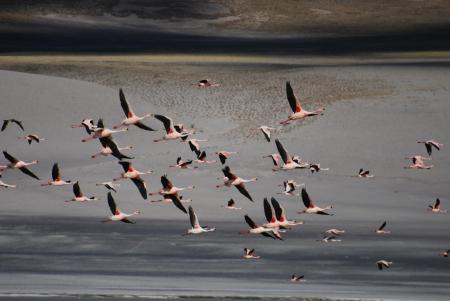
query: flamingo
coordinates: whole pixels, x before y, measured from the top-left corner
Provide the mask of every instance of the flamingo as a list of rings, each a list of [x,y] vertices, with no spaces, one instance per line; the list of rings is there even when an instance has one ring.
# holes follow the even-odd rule
[[[0,180],[0,187],[9,188],[16,188],[16,185],[7,184]],[[0,178],[2,177],[0,174]]]
[[[245,253],[242,258],[245,259],[259,259],[262,257],[254,255],[254,253],[255,249],[252,249],[244,248],[244,253]]]
[[[263,125],[257,128],[258,129],[262,132],[264,136],[268,143],[269,142],[271,141],[270,138],[271,140],[271,135],[270,131],[275,130],[277,129]]]
[[[323,107],[313,111],[307,111],[303,109],[302,108],[298,99],[294,93],[289,81],[286,81],[286,86],[287,98],[293,112],[294,113],[290,115],[287,120],[281,122],[279,123],[284,125],[288,124],[291,121],[303,119],[307,117],[314,116],[321,114],[323,114],[324,109]]]
[[[119,89],[119,97],[121,105],[126,117],[121,123],[115,126],[113,126],[113,129],[116,129],[122,126],[125,126],[134,125],[142,129],[149,131],[155,131],[155,130],[148,126],[143,123],[142,124],[142,120],[146,118],[151,116],[151,114],[147,114],[142,117],[137,116],[133,111],[130,106],[126,99],[122,89]]]
[[[282,192],[276,194],[281,194],[289,196],[298,196],[299,194],[294,193],[296,187],[304,186],[305,185],[304,183],[300,184],[298,184],[294,181],[292,180],[288,180],[290,181],[284,181],[283,184],[285,190]]]
[[[72,184],[71,180],[62,180],[59,168],[58,163],[54,163],[53,167],[52,168],[52,180],[51,180],[46,183],[42,183],[41,186],[59,186],[70,185]]]
[[[271,158],[274,165],[274,168],[278,168],[279,167],[279,163],[281,158],[279,154],[275,153],[273,154],[268,155],[261,157],[264,158]]]
[[[178,187],[174,186],[172,182],[168,179],[167,175],[163,175],[162,177],[161,175],[161,184],[164,187],[156,192],[151,192],[148,194],[152,196],[154,195],[158,195],[175,194],[179,191],[194,189],[196,187],[192,185],[185,187]]]
[[[120,187],[120,184],[113,184],[115,183],[108,181],[110,182],[107,182],[97,183],[96,186],[103,186],[109,190],[111,190],[117,193],[116,187]]]
[[[211,87],[216,87],[221,85],[217,83],[213,83],[210,79],[201,79],[203,80],[199,80],[198,83],[192,84],[195,85],[200,88]]]
[[[267,223],[263,224],[263,227],[266,228],[272,228],[279,229],[280,227],[279,223],[276,216],[275,211],[268,201],[265,197],[263,202],[265,217],[266,217]]]
[[[108,217],[108,219],[102,221],[103,223],[113,221],[122,221],[120,222],[135,224],[135,222],[129,219],[128,218],[132,216],[140,214],[139,210],[134,211],[133,213],[129,214],[124,213],[117,209],[116,203],[113,197],[112,196],[111,192],[108,192],[107,197],[109,207],[113,215]]]
[[[375,231],[375,233],[381,235],[388,234],[392,233],[388,230],[384,230],[384,229],[386,226],[387,222],[385,220],[380,227]]]
[[[372,178],[375,176],[369,173],[371,172],[369,170],[365,170],[362,168],[360,168],[357,175],[356,175],[352,177],[365,178]]]
[[[122,132],[124,132],[128,131],[128,128],[117,130],[111,130],[109,129],[104,127],[103,119],[100,118],[97,123],[97,127],[92,130],[93,135],[92,133],[89,137],[82,139],[82,142],[86,142],[94,139],[101,138],[112,138],[112,134]]]
[[[291,277],[290,282],[296,283],[301,282],[305,282],[306,280],[304,279],[304,275],[302,275],[296,276],[294,273]]]
[[[67,202],[82,202],[99,200],[98,198],[94,196],[90,197],[86,197],[82,192],[79,185],[79,183],[78,181],[73,184],[73,192],[75,196],[75,197],[69,200],[64,201]]]
[[[320,164],[316,163],[318,164],[309,164],[309,168],[311,172],[312,173],[316,172],[319,173],[317,172],[324,170],[322,171],[327,171],[330,169],[328,168],[321,168]]]
[[[133,168],[132,163],[127,161],[119,161],[118,163],[121,165],[124,171],[119,178],[113,178],[113,182],[123,179],[129,179],[135,184],[139,191],[141,195],[144,199],[147,199],[147,191],[146,184],[142,178],[139,176],[152,173],[152,171],[142,172],[139,171]]]
[[[20,139],[27,140],[29,145],[34,141],[38,143],[41,141],[45,141],[46,140],[45,138],[41,138],[36,134],[29,134],[29,135],[18,137],[18,139]]]
[[[166,132],[161,139],[155,139],[154,142],[173,140],[178,139],[185,136],[188,136],[188,133],[184,132],[181,133],[176,130],[175,130],[172,119],[168,117],[163,115],[153,114],[154,117],[163,123]]]
[[[324,235],[322,239],[318,241],[326,242],[324,243],[333,242],[341,242],[341,240],[336,238],[336,236],[332,235]]]
[[[24,126],[23,128],[22,122],[16,119],[5,119],[7,120],[3,120],[3,123],[1,129],[2,133],[4,131],[10,122],[15,123],[22,129],[23,132],[24,130]]]
[[[219,152],[214,153],[219,157],[221,164],[225,164],[226,160],[233,154],[237,154],[237,152],[229,151],[225,151],[223,150]]]
[[[257,181],[257,178],[248,179],[248,180],[240,178],[232,173],[231,174],[230,167],[226,166],[222,169],[222,173],[223,172],[225,177],[223,178],[224,182],[224,184],[218,185],[215,186],[218,188],[225,186],[229,187],[233,185],[237,188],[239,192],[249,199],[249,200],[253,202],[253,200],[246,188],[244,184],[245,183],[250,182]]]
[[[250,230],[243,230],[238,233],[242,235],[249,234],[260,234],[264,236],[269,238],[282,240],[282,238],[278,230],[274,228],[267,228],[262,226],[258,226],[255,222],[254,224],[253,220],[247,215],[244,216],[246,223],[250,226]]]
[[[433,213],[446,213],[447,211],[448,210],[444,210],[440,208],[440,200],[441,199],[437,198],[434,205],[430,205],[428,206],[428,210],[432,212]]]
[[[73,124],[72,123],[71,128],[77,128],[84,127],[86,131],[89,135],[97,128],[94,124],[94,121],[95,120],[86,118],[87,119],[83,119],[80,124]]]
[[[188,144],[192,152],[196,153],[198,155],[199,152],[200,154],[200,146],[198,142],[205,142],[209,140],[205,139],[196,139],[192,138],[194,139],[184,140],[182,141],[187,141]]]
[[[151,200],[150,203],[160,203],[158,202],[167,203],[174,203],[179,209],[186,213],[185,208],[183,211],[184,206],[180,206],[177,203],[181,202],[182,203],[188,203],[193,201],[190,199],[183,199],[183,196],[178,196],[178,193],[174,194],[174,195],[177,199],[175,202],[175,203],[173,202],[173,198],[169,197],[172,195],[168,194],[163,195],[163,199],[155,200]]]
[[[205,151],[199,152],[196,160],[193,161],[200,164],[209,164],[217,162],[215,161],[217,160],[208,161],[206,158],[206,152]]]
[[[332,228],[330,229],[329,229],[323,232],[322,234],[326,235],[339,236],[344,233],[345,233],[345,230],[335,229],[336,228]]]
[[[279,153],[284,163],[281,167],[282,170],[288,170],[300,168],[306,168],[310,165],[306,163],[299,163],[294,161],[289,155],[278,139],[276,139],[275,142]]]
[[[279,203],[276,199],[272,197],[271,199],[271,203],[275,211],[277,221],[278,220],[279,227],[288,228],[294,226],[301,225],[305,223],[302,221],[288,220],[285,213],[285,210]]]
[[[9,161],[11,162],[6,165],[7,166],[0,166],[0,171],[2,171],[6,169],[18,169],[22,172],[38,180],[40,180],[40,178],[35,175],[32,171],[27,168],[27,166],[33,165],[38,163],[37,159],[33,161],[28,163],[17,159],[11,155],[6,151],[2,151],[5,158]]]
[[[442,256],[445,257],[449,257],[450,253],[450,249],[442,253]]]
[[[236,207],[236,204],[234,200],[232,199],[231,199],[227,202],[227,206],[225,207],[226,209],[235,210],[240,210],[243,208],[239,207]]]
[[[388,268],[394,263],[389,261],[384,260],[380,260],[376,262],[377,265],[379,270],[382,270],[384,268]]]
[[[431,156],[433,147],[437,150],[440,150],[441,147],[445,145],[433,140],[427,140],[425,141],[417,141],[417,143],[423,143],[425,145],[426,149],[427,152],[429,156]]]
[[[300,212],[298,212],[299,214],[304,213],[312,214],[327,215],[333,215],[326,212],[325,211],[330,209],[333,207],[331,206],[326,206],[325,208],[321,208],[314,205],[314,204],[311,200],[305,188],[303,188],[301,193],[304,206],[307,208]]]
[[[175,165],[171,165],[168,167],[174,167],[182,169],[188,169],[197,168],[197,166],[193,167],[188,166],[190,165],[194,162],[192,160],[186,161],[181,159],[181,157],[178,157],[176,162],[178,163]]]
[[[185,235],[195,234],[199,234],[205,232],[212,232],[216,230],[215,228],[210,228],[207,226],[201,227],[199,223],[198,218],[191,205],[188,209],[189,211],[190,222],[192,227],[192,228],[187,230],[186,234]]]
[[[115,142],[110,138],[100,138],[99,140],[102,145],[102,149],[101,151],[97,153],[92,155],[91,158],[95,158],[99,156],[105,156],[112,155],[118,159],[120,160],[125,159],[133,159],[133,157],[129,157],[121,153],[120,151],[125,150],[129,150],[133,148],[132,146],[128,146],[121,148],[119,148]]]
[[[417,155],[415,156],[409,157],[405,157],[405,159],[411,159],[413,164],[403,167],[406,169],[426,169],[428,170],[432,168],[434,166],[432,165],[425,165],[424,160],[430,160],[432,159],[428,157],[424,157]]]

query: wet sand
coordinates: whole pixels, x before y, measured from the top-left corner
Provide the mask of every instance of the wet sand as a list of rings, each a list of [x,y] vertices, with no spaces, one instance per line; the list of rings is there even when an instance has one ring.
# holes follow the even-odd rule
[[[447,146],[432,155],[435,168],[429,171],[403,170],[405,155],[424,154],[424,148],[416,140],[432,138],[448,145],[449,92],[446,86],[450,71],[447,64],[373,64],[322,66],[240,64],[159,64],[109,73],[102,66],[41,66],[31,71],[88,80],[105,85],[60,78],[2,71],[0,84],[2,113],[24,120],[24,126],[49,139],[46,143],[30,146],[16,139],[18,130],[12,127],[0,135],[2,147],[23,160],[41,160],[33,169],[43,180],[49,178],[52,162],[58,162],[66,179],[80,179],[84,194],[99,196],[103,200],[86,204],[68,204],[63,201],[71,196],[71,188],[43,188],[35,181],[16,171],[5,172],[2,181],[19,184],[16,190],[1,189],[1,256],[0,291],[7,300],[10,293],[57,294],[88,294],[85,299],[105,294],[109,297],[152,296],[263,297],[297,297],[422,300],[447,300],[450,261],[438,255],[449,247],[449,214],[429,214],[425,207],[440,196],[443,208],[449,208],[450,150]],[[166,172],[177,186],[196,185],[196,189],[184,193],[195,208],[202,224],[217,227],[217,231],[196,237],[180,237],[189,226],[188,217],[169,204],[149,205],[142,200],[132,183],[124,182],[115,197],[123,211],[142,210],[136,225],[98,223],[109,214],[105,201],[106,192],[94,184],[120,174],[121,170],[114,158],[91,160],[90,155],[98,151],[98,142],[80,143],[85,132],[68,126],[86,117],[104,117],[108,128],[124,118],[116,95],[118,86],[123,88],[136,113],[154,112],[168,114],[176,120],[199,129],[198,138],[209,138],[203,145],[208,154],[223,149],[239,151],[229,162],[231,169],[244,178],[257,176],[259,181],[246,185],[255,200],[254,204],[240,196],[234,188],[217,190],[214,186],[222,175],[219,164],[200,166],[197,170],[179,171],[166,168],[179,156],[193,158],[187,146],[179,142],[153,143],[163,132],[148,133],[132,127],[126,135],[118,134],[116,139],[120,145],[134,144],[135,166],[141,170],[154,169],[154,174],[146,177],[150,192],[159,189],[159,176]],[[314,175],[308,171],[272,172],[271,161],[260,157],[276,151],[274,143],[268,143],[259,135],[250,134],[251,128],[262,123],[274,125],[290,113],[283,89],[285,80],[290,80],[308,108],[326,104],[325,116],[289,126],[276,134],[290,152],[312,162],[318,162],[331,169]],[[262,198],[274,196],[286,207],[288,218],[305,220],[305,224],[285,233],[283,242],[257,237],[238,236],[237,231],[247,228],[242,216],[247,213],[258,223],[263,222]],[[307,216],[295,214],[303,207],[298,197],[277,196],[278,184],[290,178],[303,182],[318,205],[333,204],[335,216]],[[340,243],[320,243],[320,232],[332,227],[347,229]],[[190,83],[206,75],[223,84],[215,89],[196,89]],[[254,247],[263,259],[256,261],[240,260],[243,247]],[[389,237],[377,237],[373,232],[386,219],[392,233]],[[374,262],[382,258],[395,261],[390,271],[378,271]],[[372,179],[356,179],[351,177],[360,168],[368,168],[376,177]],[[230,212],[221,207],[232,196],[243,210]],[[288,282],[293,273],[306,275],[307,282],[296,285]],[[149,119],[148,124],[162,129],[158,121]]]

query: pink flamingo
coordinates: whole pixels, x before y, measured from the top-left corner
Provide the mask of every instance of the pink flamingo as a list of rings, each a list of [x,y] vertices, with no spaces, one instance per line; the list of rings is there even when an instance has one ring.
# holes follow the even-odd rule
[[[245,259],[260,259],[260,256],[258,256],[254,255],[254,253],[255,249],[252,249],[244,248],[244,254],[242,258]]]
[[[113,197],[112,196],[111,192],[108,192],[107,198],[109,207],[113,215],[108,217],[108,219],[102,221],[103,223],[113,221],[122,221],[120,222],[135,224],[135,222],[129,219],[129,217],[140,214],[140,213],[139,209],[130,214],[127,214],[122,212],[117,208],[116,203]]]
[[[0,172],[6,169],[18,169],[22,172],[38,180],[40,180],[40,178],[35,175],[32,171],[27,168],[27,166],[33,165],[38,163],[37,159],[33,161],[28,163],[17,159],[5,151],[3,151],[4,157],[11,163],[9,163],[5,166],[0,166]]]
[[[121,175],[120,177],[112,179],[114,180],[112,181],[117,181],[123,179],[129,179],[135,184],[139,191],[141,195],[144,199],[147,199],[147,191],[146,184],[142,178],[139,176],[152,173],[152,171],[142,172],[139,171],[133,168],[132,163],[127,161],[119,161],[118,163],[121,165],[124,171]]]
[[[446,213],[447,211],[448,210],[444,210],[440,208],[440,200],[441,199],[437,198],[434,205],[430,205],[428,206],[428,210],[434,213]]]
[[[314,116],[321,114],[323,114],[324,109],[323,107],[313,111],[307,111],[303,109],[302,108],[298,99],[294,93],[289,81],[287,83],[286,81],[286,86],[287,98],[293,112],[294,113],[290,115],[287,120],[281,122],[279,123],[284,125],[288,124],[291,121],[303,119],[307,117]]]
[[[328,215],[333,215],[326,212],[325,211],[333,208],[331,207],[333,206],[326,206],[325,208],[321,208],[314,205],[304,187],[302,190],[302,197],[303,203],[306,208],[302,211],[297,213],[307,213],[311,214]]]
[[[238,191],[246,197],[251,201],[253,202],[253,200],[246,188],[244,184],[244,183],[257,181],[257,178],[248,179],[248,180],[240,178],[232,173],[231,174],[230,167],[226,166],[221,170],[224,174],[224,184],[216,185],[217,189],[223,186],[228,186],[226,187],[235,186],[238,190]]]
[[[99,199],[94,196],[90,197],[86,197],[82,192],[79,185],[79,183],[78,181],[73,184],[73,192],[75,196],[75,197],[69,200],[64,201],[67,202],[79,202],[94,201]]]
[[[54,163],[53,167],[52,168],[52,180],[51,180],[46,183],[41,184],[41,186],[61,186],[68,185],[72,184],[71,180],[62,180],[59,168],[58,163]]]
[[[405,159],[411,159],[413,164],[403,167],[406,169],[426,169],[428,170],[432,168],[434,166],[432,165],[425,165],[424,160],[431,160],[431,158],[419,156],[420,155],[416,155],[416,156],[409,157],[405,157]]]
[[[113,126],[113,129],[116,129],[122,126],[125,126],[134,125],[142,129],[149,131],[156,131],[143,123],[142,124],[142,120],[146,118],[151,116],[151,114],[147,114],[142,117],[137,116],[133,111],[130,106],[126,99],[122,89],[120,89],[119,92],[119,96],[122,108],[125,114],[126,118],[119,124],[115,126]]]
[[[27,141],[30,146],[32,142],[35,141],[37,143],[41,142],[39,141],[43,141],[47,140],[45,138],[41,138],[36,134],[27,134],[29,135],[18,137],[18,139],[28,140]]]

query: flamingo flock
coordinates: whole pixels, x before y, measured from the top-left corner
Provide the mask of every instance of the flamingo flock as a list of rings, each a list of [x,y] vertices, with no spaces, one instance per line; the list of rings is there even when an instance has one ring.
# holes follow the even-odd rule
[[[186,143],[197,158],[184,160],[179,155],[175,165],[168,166],[180,169],[195,169],[201,164],[214,164],[217,160],[207,160],[207,155],[198,142],[208,142],[207,139],[189,138],[195,134],[195,129],[187,129],[181,124],[174,124],[173,119],[161,114],[148,113],[140,117],[135,114],[125,96],[124,91],[119,89],[119,99],[125,118],[111,129],[105,128],[103,118],[99,118],[96,125],[94,119],[84,118],[80,123],[71,125],[72,128],[84,128],[89,136],[81,140],[85,142],[98,139],[102,148],[98,153],[91,155],[92,158],[112,156],[116,158],[123,171],[118,178],[94,184],[107,189],[107,204],[112,215],[101,222],[119,221],[131,224],[136,222],[130,218],[141,214],[140,209],[128,214],[118,209],[116,202],[112,195],[120,186],[117,181],[129,178],[137,188],[141,197],[146,200],[148,196],[161,196],[163,199],[151,200],[150,203],[169,202],[181,211],[189,216],[190,227],[182,236],[200,234],[206,232],[215,232],[215,228],[201,225],[192,205],[187,208],[182,204],[193,201],[190,199],[184,199],[178,192],[195,189],[194,185],[183,187],[176,187],[165,173],[161,178],[162,189],[147,193],[147,184],[142,177],[154,172],[150,170],[142,172],[135,169],[132,161],[134,157],[121,152],[134,150],[133,146],[119,147],[113,138],[115,134],[129,131],[128,127],[132,125],[149,132],[157,131],[142,122],[145,119],[152,117],[161,122],[164,128],[164,134],[153,142],[177,140]],[[262,200],[266,223],[258,224],[247,214],[243,214],[243,219],[250,228],[237,232],[241,235],[258,235],[278,241],[285,239],[280,235],[299,225],[304,225],[303,221],[289,220],[286,215],[286,209],[272,196]],[[258,178],[245,179],[236,175],[226,163],[234,155],[237,162],[239,153],[235,151],[220,150],[215,152],[220,162],[215,165],[225,165],[221,170],[223,174],[223,183],[216,185],[217,188],[234,186],[242,196],[255,203],[255,201],[246,186],[247,183],[256,182]],[[261,158],[271,158],[274,166],[273,171],[285,171],[301,169],[309,169],[313,174],[329,168],[321,168],[320,164],[304,162],[299,156],[291,156],[277,137],[274,144],[278,152]],[[331,204],[320,208],[313,202],[304,184],[298,184],[293,180],[287,180],[283,182],[284,191],[276,193],[298,198],[300,206],[305,206],[298,214],[333,216],[329,211],[334,208]],[[86,197],[80,187],[80,181],[66,180],[62,178],[58,162],[54,163],[51,172],[51,179],[40,186],[72,186],[74,197],[65,201],[82,203],[100,200],[95,196]],[[289,105],[292,111],[287,120],[280,122],[284,127],[292,122],[314,116],[323,115],[324,107],[309,112],[302,107],[289,82],[286,82],[286,94]],[[429,157],[418,155],[405,157],[413,161],[411,165],[404,167],[408,169],[431,169],[434,165],[428,165],[424,162],[430,160],[433,149],[439,151],[444,145],[434,140],[416,141],[424,145]],[[4,149],[3,154],[8,163],[0,166],[0,174],[7,170],[17,169],[36,180],[40,180],[28,166],[38,164],[38,160],[27,162],[17,159]],[[340,229],[332,228],[323,232],[323,238],[318,241],[327,242],[341,242],[340,237],[347,231]],[[271,132],[280,130],[273,127],[263,125],[258,127],[267,142],[271,143]],[[433,213],[446,213],[447,211],[441,208],[441,200],[437,198],[434,204],[428,206],[428,210]],[[24,132],[22,121],[12,118],[3,120],[2,132],[13,122]],[[47,140],[36,134],[30,134],[17,138],[25,140],[29,143]],[[261,259],[260,255],[254,255],[255,249],[244,248],[243,259]],[[217,87],[220,85],[205,79],[193,85],[202,88]],[[386,230],[387,220],[373,232],[378,235],[389,235],[391,230]],[[379,259],[376,263],[379,270],[390,268],[394,262]],[[230,199],[224,208],[235,211],[245,209],[237,206],[235,199]],[[373,178],[370,172],[361,168],[354,177],[363,178]],[[294,275],[290,277],[290,282],[296,283],[305,282],[304,275]],[[0,180],[0,187],[15,189],[17,185],[7,184]],[[302,186],[301,194],[296,193],[296,188]],[[450,251],[445,251],[441,256],[448,257]]]

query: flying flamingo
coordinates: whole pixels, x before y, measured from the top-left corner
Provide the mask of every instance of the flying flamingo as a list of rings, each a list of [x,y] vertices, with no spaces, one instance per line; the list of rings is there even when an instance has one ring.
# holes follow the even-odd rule
[[[384,229],[386,226],[387,222],[385,220],[382,225],[375,231],[375,233],[381,235],[388,234],[392,233],[388,230],[384,230]]]
[[[300,168],[306,168],[309,166],[308,164],[300,163],[295,162],[282,145],[278,139],[274,139],[279,153],[284,163],[281,167],[280,169],[284,170],[288,170]]]
[[[311,172],[312,173],[316,172],[319,173],[317,172],[324,170],[322,171],[327,171],[330,169],[328,168],[321,168],[320,164],[309,164],[309,168]]]
[[[264,198],[263,204],[264,208],[264,212],[267,222],[268,223],[263,224],[263,227],[266,228],[270,228],[279,229],[280,227],[279,223],[276,217],[275,211],[268,201],[267,198]]]
[[[94,121],[93,119],[89,119],[85,118],[87,119],[83,119],[80,124],[73,124],[72,123],[71,128],[77,128],[84,127],[86,131],[89,135],[97,128],[94,123]]]
[[[6,169],[18,169],[24,173],[38,180],[40,180],[40,178],[35,175],[32,171],[27,168],[27,166],[33,165],[38,163],[37,159],[33,161],[28,163],[17,159],[12,156],[7,152],[3,150],[4,157],[11,163],[9,163],[5,166],[0,166],[0,171],[2,171]]]
[[[302,197],[303,203],[306,208],[302,211],[297,213],[307,213],[311,214],[328,215],[333,215],[326,212],[325,211],[330,209],[333,207],[331,206],[326,206],[325,208],[321,208],[314,205],[304,187],[302,190]]]
[[[434,205],[430,205],[428,206],[428,210],[434,213],[446,213],[447,211],[448,210],[444,210],[440,208],[440,200],[441,199],[437,198]]]
[[[279,154],[275,153],[274,154],[270,154],[270,155],[263,156],[263,158],[271,158],[274,165],[274,168],[278,168],[279,166],[279,165],[281,158]]]
[[[73,184],[73,192],[75,196],[75,197],[69,200],[64,201],[67,202],[82,202],[99,200],[98,198],[94,196],[90,197],[86,197],[82,192],[79,185],[79,183],[78,181]]]
[[[369,170],[365,170],[362,168],[360,168],[357,175],[356,175],[352,177],[365,178],[372,178],[375,176],[369,173],[371,172]]]
[[[147,114],[142,117],[139,117],[134,113],[126,99],[122,89],[120,89],[119,92],[119,96],[121,105],[126,117],[119,125],[113,126],[114,130],[122,126],[125,126],[134,125],[142,129],[149,131],[156,131],[143,123],[142,124],[142,120],[146,118],[151,116],[151,114]]]
[[[227,202],[227,206],[225,206],[226,209],[235,210],[240,210],[243,208],[239,207],[236,207],[236,204],[234,200],[232,199],[231,199]]]
[[[330,229],[329,229],[323,232],[322,234],[327,235],[338,236],[346,232],[344,231],[346,230],[334,229],[336,228],[332,228]]]
[[[118,159],[120,160],[125,159],[133,159],[133,157],[129,157],[121,153],[122,150],[129,150],[133,148],[132,146],[128,146],[121,148],[119,148],[115,142],[110,138],[100,138],[99,140],[102,145],[102,149],[101,151],[97,153],[92,155],[91,158],[95,158],[99,156],[105,156],[112,155]]]
[[[403,167],[406,169],[430,169],[434,166],[432,165],[425,165],[424,160],[431,160],[431,158],[419,156],[420,155],[416,155],[416,156],[409,157],[405,157],[405,159],[411,159],[413,164],[408,166]]]
[[[112,138],[112,134],[121,132],[125,132],[129,130],[126,128],[118,130],[111,130],[107,128],[104,127],[103,119],[99,119],[97,123],[97,127],[93,130],[91,136],[90,136],[86,138],[82,139],[82,142],[86,142],[94,139],[101,138]]]
[[[113,184],[115,183],[108,181],[110,182],[107,182],[97,183],[96,186],[103,186],[109,190],[111,190],[117,193],[116,187],[120,187],[120,184]]]
[[[394,262],[390,262],[385,260],[380,260],[376,262],[377,265],[379,270],[382,270],[384,268],[389,268],[393,263]]]
[[[294,181],[292,180],[288,180],[290,181],[284,181],[283,184],[285,190],[282,192],[276,194],[281,194],[289,196],[298,196],[299,194],[294,193],[296,187],[304,186],[305,185],[304,183],[300,184],[298,184]]]
[[[140,211],[138,210],[130,214],[127,214],[122,212],[118,209],[117,208],[116,203],[113,197],[112,196],[111,192],[108,192],[107,198],[109,207],[113,215],[108,217],[108,219],[102,221],[103,223],[113,221],[121,221],[121,222],[134,224],[135,222],[129,219],[128,218],[132,216],[140,214]]]
[[[172,182],[168,179],[167,175],[163,175],[162,177],[161,175],[161,181],[163,188],[157,191],[158,192],[152,192],[148,194],[152,196],[157,195],[175,194],[179,191],[194,189],[196,187],[192,185],[185,187],[178,187],[174,186]]]
[[[146,184],[142,178],[139,176],[152,173],[152,171],[142,172],[139,171],[133,168],[132,163],[127,161],[119,161],[118,163],[121,165],[124,171],[121,175],[120,177],[116,178],[113,179],[114,182],[123,179],[130,179],[137,187],[141,195],[144,199],[147,199],[147,191]]]
[[[29,134],[29,135],[18,137],[18,139],[20,139],[27,140],[29,145],[34,141],[38,143],[41,141],[45,141],[46,140],[45,138],[41,138],[36,134]]]
[[[337,236],[333,235],[324,235],[322,239],[318,240],[319,241],[326,242],[324,243],[333,242],[341,242],[341,239],[337,239]]]
[[[213,83],[210,79],[203,79],[199,81],[197,81],[199,82],[192,85],[195,85],[200,88],[211,87],[216,87],[221,85],[217,83]]]
[[[437,150],[440,150],[441,147],[445,145],[433,140],[427,140],[425,141],[417,141],[417,143],[423,143],[425,145],[426,149],[427,152],[429,156],[431,156],[433,147]]]
[[[303,109],[302,108],[298,99],[294,93],[289,81],[287,83],[286,81],[286,86],[287,98],[293,112],[294,113],[290,115],[287,120],[281,122],[279,123],[285,125],[290,123],[290,121],[298,120],[303,119],[307,117],[314,116],[321,114],[323,114],[324,109],[323,107],[313,111],[307,111]]]
[[[218,155],[218,156],[220,160],[221,164],[225,164],[227,159],[233,154],[237,154],[237,152],[229,151],[219,151],[221,152],[217,152],[214,154]]]
[[[304,222],[302,221],[288,220],[285,213],[285,210],[279,203],[276,199],[272,197],[271,199],[271,203],[275,211],[277,221],[278,219],[278,221],[279,226],[284,228],[288,228],[292,226],[295,226],[304,224]]]
[[[268,228],[261,226],[259,226],[247,215],[244,216],[246,223],[250,226],[250,230],[243,230],[238,233],[242,235],[249,234],[260,234],[264,236],[269,238],[282,240],[282,238],[278,230],[274,228]]]
[[[9,188],[14,188],[17,186],[15,185],[7,184],[0,180],[0,187]],[[0,178],[2,177],[0,174]]]
[[[260,259],[260,256],[258,256],[254,255],[254,253],[255,249],[252,249],[244,248],[244,253],[245,253],[242,258],[245,259]]]
[[[179,196],[177,192],[176,194],[164,194],[162,199],[156,200],[151,200],[150,203],[172,203],[178,208],[184,212],[187,213],[186,209],[181,205],[178,203],[189,203],[193,201],[190,199],[183,199],[183,196]],[[175,197],[170,197],[173,196]],[[175,198],[175,203],[174,201]]]
[[[201,227],[199,223],[198,218],[192,207],[193,206],[189,206],[189,213],[190,221],[192,228],[187,230],[186,234],[183,235],[198,234],[199,234],[203,232],[211,232],[215,231],[215,228],[210,228],[207,226]]]
[[[182,169],[188,169],[197,168],[197,166],[193,167],[189,166],[194,162],[192,160],[186,161],[181,159],[181,157],[178,157],[176,162],[178,164],[169,166],[170,167],[174,167]]]
[[[257,181],[257,178],[248,179],[248,180],[240,178],[232,173],[231,174],[230,167],[226,166],[222,169],[222,173],[223,172],[225,177],[223,178],[224,182],[224,184],[218,185],[216,185],[217,189],[223,186],[231,187],[232,185],[236,187],[239,191],[242,194],[246,197],[253,202],[253,200],[246,188],[244,184],[245,183],[250,182]]]
[[[51,180],[46,183],[41,184],[41,186],[59,186],[70,185],[72,184],[71,180],[62,180],[59,168],[58,163],[54,163],[53,167],[52,168],[52,180]]]
[[[5,119],[7,120],[3,120],[3,123],[1,129],[2,133],[4,131],[10,122],[15,123],[22,129],[23,132],[24,130],[24,128],[21,121],[14,119]]]
[[[262,132],[264,136],[268,143],[269,142],[271,141],[270,138],[271,140],[271,135],[270,131],[275,130],[277,129],[270,127],[264,125],[257,128],[258,129]]]
[[[449,257],[450,253],[450,249],[446,251],[441,254],[443,257]]]
[[[304,275],[302,275],[296,276],[294,273],[291,277],[290,282],[296,283],[301,282],[305,282],[306,280],[304,279]]]
[[[154,114],[153,116],[157,119],[162,122],[165,128],[166,134],[164,134],[162,138],[158,139],[155,139],[154,142],[172,140],[178,139],[189,134],[185,132],[181,133],[175,130],[172,119],[163,115]]]
[[[209,140],[205,139],[196,139],[192,138],[192,139],[187,140],[185,139],[181,141],[183,142],[187,142],[192,152],[196,153],[198,156],[198,154],[200,151],[200,146],[198,142],[205,142]]]
[[[215,160],[210,161],[206,159],[206,152],[204,151],[200,152],[199,152],[196,160],[193,161],[200,164],[209,164],[214,163],[217,161]]]

